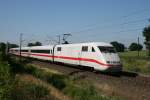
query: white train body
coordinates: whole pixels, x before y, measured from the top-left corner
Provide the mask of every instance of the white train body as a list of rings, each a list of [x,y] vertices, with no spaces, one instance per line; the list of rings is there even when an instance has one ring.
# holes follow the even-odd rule
[[[117,53],[112,45],[108,43],[100,42],[94,42],[90,43],[86,43],[70,44],[53,45],[43,46],[25,47],[22,48],[21,55],[25,57],[30,57],[45,60],[56,62],[59,62],[67,64],[71,64],[75,65],[86,66],[94,68],[95,70],[104,71],[113,71],[111,72],[117,71],[115,72],[120,71],[122,70],[122,66],[120,62],[120,59]],[[11,50],[10,48],[10,53],[12,53],[16,55],[19,55],[19,48],[12,48]]]

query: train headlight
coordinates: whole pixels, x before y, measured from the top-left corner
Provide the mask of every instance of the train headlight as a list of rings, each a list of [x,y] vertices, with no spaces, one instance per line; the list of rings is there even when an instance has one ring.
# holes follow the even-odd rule
[[[120,64],[120,61],[107,61],[108,64]]]

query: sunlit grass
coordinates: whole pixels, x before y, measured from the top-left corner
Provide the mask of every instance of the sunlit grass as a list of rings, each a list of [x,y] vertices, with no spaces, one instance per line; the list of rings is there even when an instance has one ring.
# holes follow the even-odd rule
[[[138,57],[138,52],[136,51],[129,51],[127,52],[121,53],[119,54],[121,58],[121,60],[123,64],[123,69],[125,70],[138,72],[148,74],[150,74],[150,57],[147,56],[147,51],[140,51],[139,55]]]

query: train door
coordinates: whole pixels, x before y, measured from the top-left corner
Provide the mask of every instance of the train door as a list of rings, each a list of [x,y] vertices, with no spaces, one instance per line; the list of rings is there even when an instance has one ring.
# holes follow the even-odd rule
[[[77,65],[81,65],[82,52],[82,47],[79,47],[78,54],[78,56]]]
[[[83,60],[87,58],[88,58],[88,48],[90,47],[86,46],[82,46],[80,55],[78,56],[80,56],[79,61],[80,59],[79,63],[80,65],[84,66],[88,65],[85,63],[87,62]]]
[[[82,46],[82,48],[80,58],[80,65],[84,66],[93,67],[95,66],[95,62],[94,64],[92,59],[97,59],[95,57],[97,56],[96,52],[94,48],[95,47],[89,46]]]
[[[81,51],[81,46],[77,45],[75,46],[71,46],[69,50],[71,51],[69,52],[68,52],[70,56],[71,58],[72,56],[72,60],[70,60],[71,62],[71,64],[78,65],[80,65]]]
[[[60,46],[55,47],[57,48],[56,51],[58,52],[55,53],[57,57],[56,56],[57,61],[56,59],[57,62],[62,62],[62,59],[59,57],[62,56],[62,47]]]
[[[56,49],[55,51],[56,44],[55,46],[54,44],[52,51],[52,58],[53,64],[55,61],[55,57],[54,59],[55,55]]]

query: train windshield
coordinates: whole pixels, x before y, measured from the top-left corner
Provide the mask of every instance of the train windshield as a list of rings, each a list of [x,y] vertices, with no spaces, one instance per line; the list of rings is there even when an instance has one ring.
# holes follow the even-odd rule
[[[102,46],[98,46],[99,50],[103,53],[116,53],[116,51],[114,47],[110,47]]]

